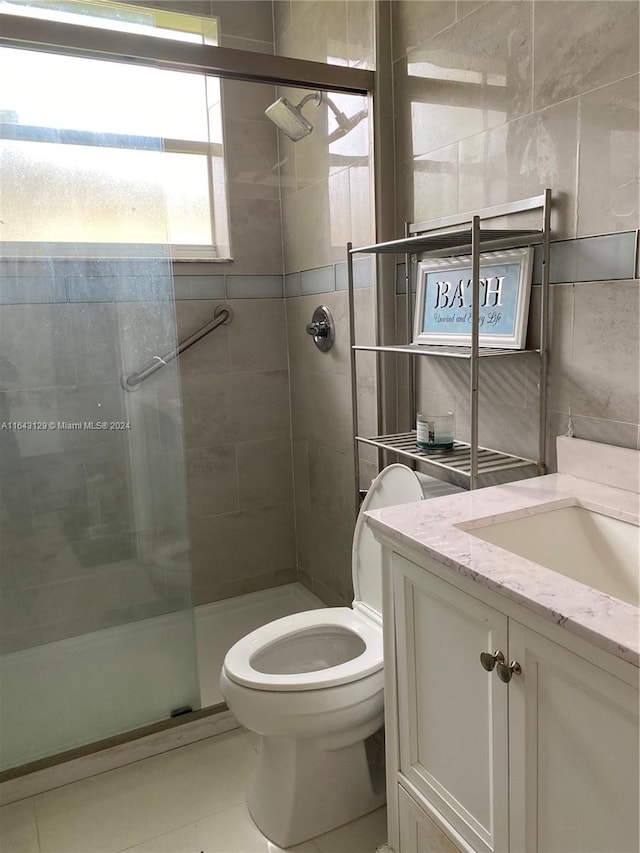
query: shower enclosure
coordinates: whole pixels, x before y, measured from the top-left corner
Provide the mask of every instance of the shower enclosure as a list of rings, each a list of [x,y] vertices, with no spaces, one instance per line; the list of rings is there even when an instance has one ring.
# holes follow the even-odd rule
[[[199,708],[187,529],[181,403],[177,361],[169,362],[132,390],[124,378],[174,350],[177,344],[170,244],[211,242],[210,181],[216,158],[203,154],[211,142],[209,120],[216,107],[215,88],[201,76],[0,47],[1,77],[6,81],[1,98],[2,238],[0,328],[0,582],[2,591],[0,681],[0,764],[4,770]],[[168,151],[163,140],[184,136],[196,141],[191,145]],[[218,189],[213,206],[224,202]]]
[[[171,266],[161,247],[154,256],[86,260],[74,246],[77,257],[1,260],[3,284],[13,290],[0,306],[1,378],[0,409],[0,579],[2,594],[0,681],[0,756],[4,769],[170,717],[176,709],[199,706],[189,571],[167,573],[163,556],[173,544],[187,541],[179,384],[175,366],[169,364],[134,394],[122,389],[120,374],[176,346]]]
[[[335,275],[335,293],[322,298],[340,300],[339,272],[350,227],[349,197],[367,198],[369,134],[365,108],[373,74],[357,69],[230,49],[215,54],[216,18],[189,31],[193,18],[180,14],[168,39],[149,38],[145,11],[101,0],[4,0],[0,9],[0,76],[11,83],[0,91],[0,167],[2,171],[0,306],[0,768],[18,776],[33,762],[147,727],[200,706],[194,637],[193,588],[200,605],[296,580],[292,500],[281,472],[291,472],[291,435],[284,275],[314,266],[301,255],[282,265],[281,196],[284,188],[294,209],[308,182],[322,188],[321,226],[330,249],[321,271],[307,270],[309,280]],[[307,91],[313,93],[304,112],[315,133],[297,152],[263,114],[281,94],[299,106]],[[193,347],[179,363],[165,357],[186,337],[212,319],[221,299],[230,300],[235,323]],[[117,8],[118,30],[105,39],[93,21],[42,22],[39,16],[79,9],[85,17],[95,5],[108,17]],[[221,79],[225,78],[228,113],[228,186],[222,156]],[[192,550],[187,525],[185,452],[200,478],[189,492]],[[267,359],[255,342],[275,322],[281,332]],[[183,260],[207,259],[208,279],[198,279]],[[258,406],[262,433],[255,434],[250,406]],[[270,553],[266,560],[253,545],[258,534]],[[278,409],[265,428],[265,403]],[[275,554],[282,539],[287,541],[286,558]],[[235,228],[233,264],[229,247],[231,228]],[[278,467],[266,490],[260,481]],[[260,220],[259,234],[246,225]]]

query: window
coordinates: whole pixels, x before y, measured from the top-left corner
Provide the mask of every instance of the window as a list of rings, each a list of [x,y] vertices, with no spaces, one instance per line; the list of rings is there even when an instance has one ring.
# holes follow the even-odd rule
[[[130,64],[0,47],[0,79],[6,82],[0,92],[0,168],[2,175],[0,203],[0,235],[10,254],[37,255],[43,243],[48,255],[83,254],[89,255],[120,254],[124,246],[149,249],[170,243],[175,258],[229,258],[220,84],[218,78]],[[215,40],[215,20],[158,12],[115,3],[78,0],[11,0],[2,4],[3,11],[81,23],[210,43]]]

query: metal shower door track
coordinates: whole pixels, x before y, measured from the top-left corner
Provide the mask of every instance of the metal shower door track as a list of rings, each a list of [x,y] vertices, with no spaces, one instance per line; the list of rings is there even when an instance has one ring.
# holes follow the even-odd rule
[[[374,89],[374,71],[224,47],[158,39],[157,37],[112,31],[89,26],[34,19],[18,15],[2,14],[0,18],[2,30],[0,45],[82,57],[144,65],[182,72],[214,75],[221,78],[366,95]]]

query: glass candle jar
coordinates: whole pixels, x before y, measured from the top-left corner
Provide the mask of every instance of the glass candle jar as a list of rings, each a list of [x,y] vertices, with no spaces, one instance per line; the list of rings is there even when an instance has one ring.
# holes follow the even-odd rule
[[[454,416],[452,412],[436,413],[425,413],[419,412],[417,416],[416,433],[416,442],[419,448],[430,451],[450,450],[453,446],[454,440],[453,436],[454,430]]]

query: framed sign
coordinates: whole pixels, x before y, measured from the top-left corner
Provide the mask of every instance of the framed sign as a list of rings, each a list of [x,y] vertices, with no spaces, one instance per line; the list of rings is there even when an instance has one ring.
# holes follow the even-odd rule
[[[479,346],[523,349],[525,344],[530,294],[533,254],[531,247],[484,253],[480,254],[479,310]],[[465,257],[428,259],[419,263],[413,344],[471,345],[472,291],[472,257]]]

